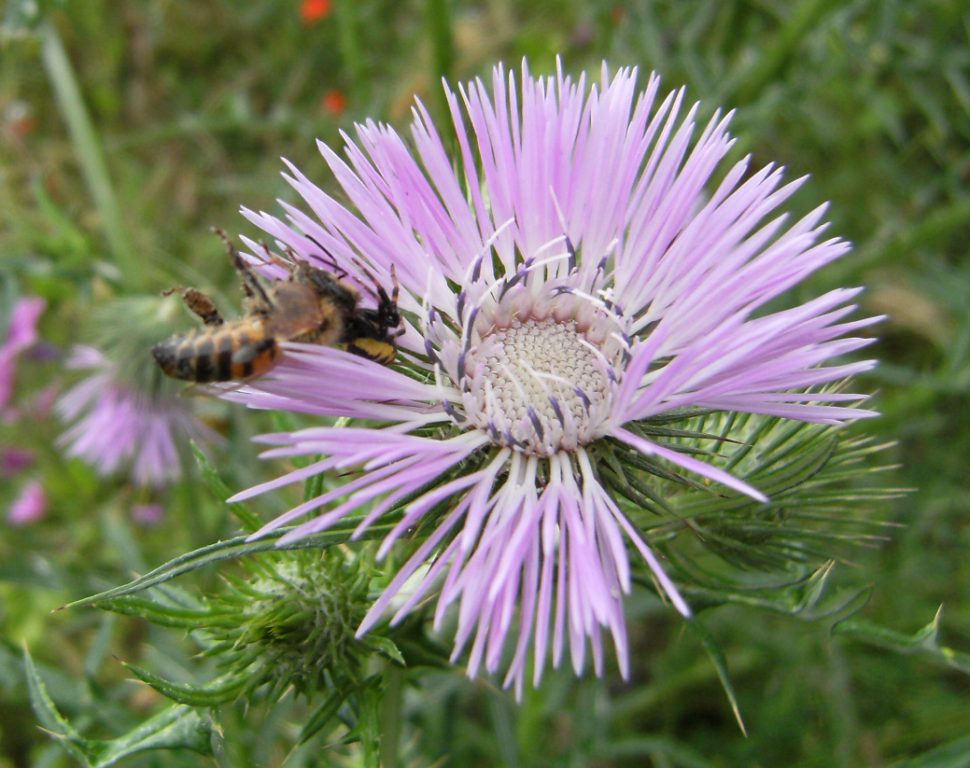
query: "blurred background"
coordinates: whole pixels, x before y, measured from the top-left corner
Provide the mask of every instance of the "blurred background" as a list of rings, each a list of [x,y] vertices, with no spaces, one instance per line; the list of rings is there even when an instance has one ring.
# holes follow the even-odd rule
[[[831,578],[861,590],[852,617],[869,631],[832,632],[841,615],[770,613],[732,604],[706,614],[706,626],[722,651],[748,732],[741,734],[712,663],[674,616],[647,599],[630,601],[633,681],[552,676],[520,706],[490,685],[467,683],[458,672],[427,675],[409,700],[408,766],[840,766],[970,767],[970,667],[960,653],[970,652],[970,123],[970,8],[953,0],[626,0],[425,0],[262,0],[240,1],[102,0],[68,3],[9,0],[0,17],[0,342],[12,334],[14,309],[25,296],[44,300],[37,338],[18,353],[12,388],[0,406],[0,767],[74,765],[39,727],[27,695],[20,648],[27,643],[55,702],[88,737],[108,739],[123,733],[161,707],[162,697],[129,679],[118,657],[178,676],[196,663],[182,633],[92,610],[50,611],[216,539],[234,529],[221,506],[192,478],[148,490],[120,475],[107,479],[60,449],[53,402],[80,378],[65,366],[71,347],[111,328],[128,329],[123,315],[104,316],[96,310],[117,298],[189,284],[212,292],[226,306],[237,306],[235,279],[212,225],[256,237],[238,207],[278,211],[277,198],[295,199],[279,176],[285,156],[331,193],[337,189],[315,147],[316,138],[339,147],[341,132],[370,117],[405,129],[415,95],[443,117],[439,80],[461,81],[528,57],[533,73],[553,73],[557,54],[568,72],[629,64],[661,73],[666,88],[688,85],[688,99],[702,101],[702,121],[719,106],[735,110],[736,155],[753,153],[753,168],[773,161],[812,178],[789,206],[797,216],[829,199],[831,232],[854,242],[854,252],[800,287],[797,300],[837,286],[865,285],[863,314],[889,314],[874,350],[882,365],[857,386],[875,392],[882,416],[857,427],[890,442],[891,486],[914,489],[879,510],[892,527],[884,544],[855,550]],[[255,717],[242,706],[221,712],[229,765],[280,765],[299,703]],[[269,476],[246,437],[273,427],[270,418],[208,403],[202,416],[230,440],[210,453],[228,487],[238,490]],[[213,759],[185,752],[151,752],[125,765],[213,765]],[[356,765],[353,750],[322,752],[319,744],[286,765]],[[924,631],[942,607],[937,633]]]

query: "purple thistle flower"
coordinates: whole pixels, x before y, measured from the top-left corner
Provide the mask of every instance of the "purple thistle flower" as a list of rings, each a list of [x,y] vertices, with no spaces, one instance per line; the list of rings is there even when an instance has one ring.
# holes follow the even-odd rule
[[[35,457],[33,453],[29,451],[12,447],[2,447],[0,450],[0,478],[9,478],[13,477],[31,466],[35,463]]]
[[[92,374],[65,393],[57,402],[56,409],[63,421],[74,423],[58,440],[68,457],[81,457],[105,476],[123,470],[129,471],[132,479],[138,485],[162,486],[178,478],[182,471],[177,440],[195,439],[204,442],[218,440],[218,436],[202,423],[175,397],[162,394],[152,395],[135,389],[120,379],[115,366],[98,350],[92,347],[78,346],[67,363],[68,368],[92,370]]]
[[[38,321],[46,306],[45,300],[38,297],[21,297],[15,304],[10,314],[6,337],[0,347],[0,412],[4,412],[13,394],[16,357],[25,349],[35,343],[38,337],[37,330]]]
[[[8,523],[15,526],[19,526],[31,524],[40,520],[46,515],[48,502],[45,490],[39,481],[32,481],[26,484],[9,508],[7,516]]]
[[[130,511],[131,517],[135,522],[147,528],[158,526],[164,520],[165,514],[165,509],[161,504],[153,503],[137,504],[133,505]]]
[[[521,691],[530,655],[537,684],[550,652],[556,666],[567,649],[578,675],[589,651],[597,674],[603,669],[603,629],[611,635],[622,674],[628,673],[628,651],[622,597],[631,590],[630,546],[637,550],[676,609],[687,617],[691,611],[657,558],[598,478],[596,447],[602,441],[655,462],[672,465],[762,502],[766,496],[739,477],[644,437],[638,425],[679,408],[745,411],[835,425],[872,413],[842,404],[862,396],[816,388],[871,368],[872,361],[823,366],[830,359],[861,348],[870,340],[845,336],[879,319],[845,321],[858,289],[838,289],[793,309],[757,314],[758,309],[849,249],[842,239],[824,239],[823,205],[792,225],[777,210],[805,181],[782,183],[782,169],[770,166],[748,176],[749,157],[720,172],[733,140],[726,131],[730,115],[717,114],[697,133],[697,105],[685,110],[683,89],[658,100],[657,76],[638,94],[635,70],[603,71],[598,85],[567,77],[533,78],[524,64],[519,88],[512,74],[496,67],[490,89],[480,80],[446,93],[457,139],[458,171],[424,106],[416,104],[411,129],[414,151],[388,126],[367,122],[346,138],[346,160],[321,142],[320,150],[353,208],[343,206],[291,165],[287,178],[316,216],[284,203],[289,221],[246,210],[243,214],[302,259],[360,274],[359,259],[388,287],[392,266],[400,278],[405,320],[397,368],[388,369],[340,350],[293,344],[274,374],[224,396],[257,408],[366,420],[375,427],[318,427],[262,437],[269,457],[314,456],[325,458],[232,497],[235,502],[329,470],[358,470],[354,478],[278,517],[255,537],[310,515],[280,540],[289,543],[359,513],[356,535],[393,509],[403,514],[378,551],[382,557],[428,515],[435,515],[435,528],[399,570],[358,629],[362,635],[393,605],[396,622],[437,589],[436,628],[453,605],[458,610],[454,657],[469,649],[468,674],[507,668],[505,683]],[[502,658],[512,635],[512,659]]]

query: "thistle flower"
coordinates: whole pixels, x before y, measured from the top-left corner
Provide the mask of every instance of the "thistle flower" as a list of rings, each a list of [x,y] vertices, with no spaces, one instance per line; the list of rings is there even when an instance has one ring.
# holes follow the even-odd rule
[[[578,675],[589,651],[598,675],[604,662],[603,629],[611,635],[620,669],[626,675],[628,651],[622,597],[631,590],[630,548],[642,558],[674,607],[686,617],[691,611],[657,558],[599,476],[605,456],[671,478],[683,470],[714,491],[766,501],[760,489],[711,462],[661,443],[663,430],[650,427],[686,410],[750,412],[831,425],[873,414],[844,404],[862,396],[818,387],[871,368],[871,361],[824,365],[830,359],[861,348],[870,340],[845,336],[878,319],[847,321],[857,289],[837,289],[789,310],[767,311],[769,302],[850,248],[839,238],[824,239],[823,205],[792,225],[777,210],[805,181],[782,182],[782,169],[770,166],[748,175],[749,157],[720,170],[733,142],[726,129],[731,116],[716,113],[695,138],[697,105],[685,110],[683,89],[660,99],[656,75],[638,95],[635,70],[602,71],[598,85],[567,77],[533,78],[524,64],[520,83],[498,66],[489,87],[480,80],[446,93],[455,132],[456,164],[423,105],[416,103],[411,131],[414,152],[392,128],[368,121],[345,139],[347,161],[321,142],[321,152],[352,207],[343,206],[290,164],[287,178],[316,216],[284,203],[289,221],[244,209],[244,215],[300,258],[360,275],[362,262],[385,287],[398,274],[405,322],[393,370],[339,350],[294,344],[272,375],[224,396],[252,407],[363,420],[367,426],[319,427],[262,436],[269,457],[319,456],[310,465],[236,495],[234,502],[331,470],[358,474],[273,520],[256,537],[310,515],[281,538],[284,543],[325,529],[349,515],[359,515],[356,535],[393,510],[401,513],[378,555],[420,526],[428,533],[370,610],[357,631],[363,634],[383,616],[408,580],[410,592],[392,615],[397,622],[437,588],[436,627],[457,607],[455,657],[468,650],[468,675],[506,668],[505,683],[521,691],[531,656],[536,684],[550,655],[558,667],[566,650]]]
[[[36,342],[38,321],[46,306],[45,300],[38,297],[21,297],[15,304],[10,314],[4,342],[0,345],[0,414],[4,411],[9,403],[13,393],[16,357],[24,350]]]
[[[58,439],[68,457],[81,457],[105,476],[128,470],[134,483],[142,486],[162,486],[179,478],[182,470],[178,442],[194,439],[204,443],[219,439],[214,433],[194,416],[174,394],[155,393],[135,388],[119,374],[118,368],[100,351],[92,347],[80,346],[75,348],[67,363],[68,368],[93,372],[61,396],[55,407],[60,418],[72,425]]]
[[[48,503],[46,493],[42,484],[38,481],[31,481],[25,485],[8,510],[7,517],[8,523],[15,526],[29,525],[42,519],[46,515]]]
[[[161,523],[165,516],[165,510],[162,505],[153,503],[147,504],[137,504],[133,505],[130,511],[130,515],[133,521],[147,528],[154,527]]]
[[[0,450],[0,478],[6,479],[14,476],[33,465],[35,461],[35,457],[33,453],[24,449],[2,447]]]
[[[323,558],[317,553],[294,553],[267,567],[250,579],[228,581],[222,591],[208,599],[216,619],[207,627],[205,620],[199,622],[211,644],[206,653],[217,658],[227,673],[222,685],[234,693],[250,693],[263,686],[269,686],[268,699],[275,700],[290,686],[298,693],[310,695],[358,678],[364,661],[379,645],[356,640],[354,632],[366,610],[368,581],[361,573],[357,563],[345,558],[335,550]]]
[[[127,471],[135,485],[160,487],[178,479],[182,475],[184,454],[190,438],[204,445],[221,441],[219,437],[192,413],[190,399],[181,397],[183,387],[165,376],[151,358],[150,347],[179,328],[179,319],[187,319],[177,297],[128,296],[103,303],[92,314],[90,326],[85,332],[94,345],[76,347],[66,364],[68,368],[93,371],[91,375],[60,397],[55,407],[62,420],[73,424],[58,440],[68,455],[82,458],[104,475]]]

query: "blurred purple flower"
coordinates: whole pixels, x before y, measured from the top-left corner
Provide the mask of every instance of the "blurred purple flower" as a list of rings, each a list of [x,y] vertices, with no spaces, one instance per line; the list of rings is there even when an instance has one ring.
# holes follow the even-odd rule
[[[139,524],[146,527],[153,527],[157,525],[164,519],[165,513],[164,507],[159,504],[136,504],[131,509],[131,516],[134,521]]]
[[[686,617],[690,610],[649,547],[598,478],[599,443],[644,460],[668,463],[761,501],[762,492],[722,469],[649,439],[639,426],[679,408],[753,412],[834,425],[872,413],[843,405],[862,396],[817,388],[871,368],[872,360],[821,367],[829,359],[864,347],[870,340],[844,337],[878,319],[844,321],[859,289],[837,289],[793,309],[755,312],[850,248],[842,239],[822,239],[824,205],[793,224],[775,212],[805,181],[782,183],[782,169],[770,166],[748,175],[749,157],[721,170],[733,140],[726,131],[730,116],[717,113],[697,134],[696,105],[685,112],[683,89],[658,100],[657,76],[638,94],[635,69],[609,74],[605,65],[598,85],[564,76],[534,79],[523,65],[521,87],[500,66],[489,87],[480,81],[446,93],[457,138],[459,171],[425,108],[418,102],[411,130],[414,153],[391,127],[367,122],[346,143],[346,161],[322,142],[319,147],[354,211],[320,189],[291,164],[288,179],[316,216],[285,204],[289,223],[267,213],[243,213],[300,258],[326,265],[320,245],[350,274],[361,274],[354,260],[363,260],[385,287],[394,267],[403,287],[400,304],[407,318],[398,371],[334,349],[295,344],[272,374],[224,396],[251,407],[366,420],[372,426],[315,428],[262,436],[267,457],[324,456],[309,465],[234,496],[235,502],[329,470],[360,473],[272,521],[256,537],[307,515],[317,515],[282,536],[291,542],[360,513],[357,535],[396,507],[403,515],[380,547],[380,557],[431,514],[436,526],[397,573],[358,629],[363,634],[393,605],[397,622],[437,588],[436,626],[457,605],[456,657],[469,647],[468,675],[507,668],[505,683],[521,690],[531,654],[537,684],[549,655],[558,666],[567,647],[577,674],[590,650],[597,674],[603,669],[603,629],[611,635],[622,674],[629,669],[622,596],[632,588],[628,544],[639,553],[674,606]],[[510,633],[515,650],[502,661]]]
[[[5,410],[13,394],[16,356],[36,342],[38,321],[46,306],[45,300],[38,297],[21,297],[16,302],[11,313],[5,341],[0,348],[0,412]]]
[[[66,456],[83,458],[105,476],[126,469],[137,485],[161,486],[177,479],[182,470],[177,441],[191,438],[205,443],[219,438],[196,418],[177,397],[160,394],[154,395],[138,391],[121,380],[114,365],[96,348],[77,346],[67,364],[69,368],[92,370],[92,374],[65,393],[55,407],[64,422],[75,422],[59,439],[59,444],[66,448]]]
[[[23,449],[2,447],[0,450],[0,478],[6,478],[13,477],[32,465],[35,460],[34,453]]]
[[[25,485],[18,497],[9,508],[7,516],[8,523],[15,526],[27,525],[39,521],[46,515],[47,507],[47,498],[43,487],[39,481],[31,481]]]

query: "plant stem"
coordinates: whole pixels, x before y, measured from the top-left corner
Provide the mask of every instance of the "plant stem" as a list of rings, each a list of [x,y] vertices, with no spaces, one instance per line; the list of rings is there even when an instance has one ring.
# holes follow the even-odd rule
[[[384,689],[381,704],[381,716],[380,721],[381,731],[380,744],[381,762],[382,768],[396,768],[400,765],[399,756],[401,729],[401,721],[404,681],[404,670],[392,662],[386,662],[384,673]]]

